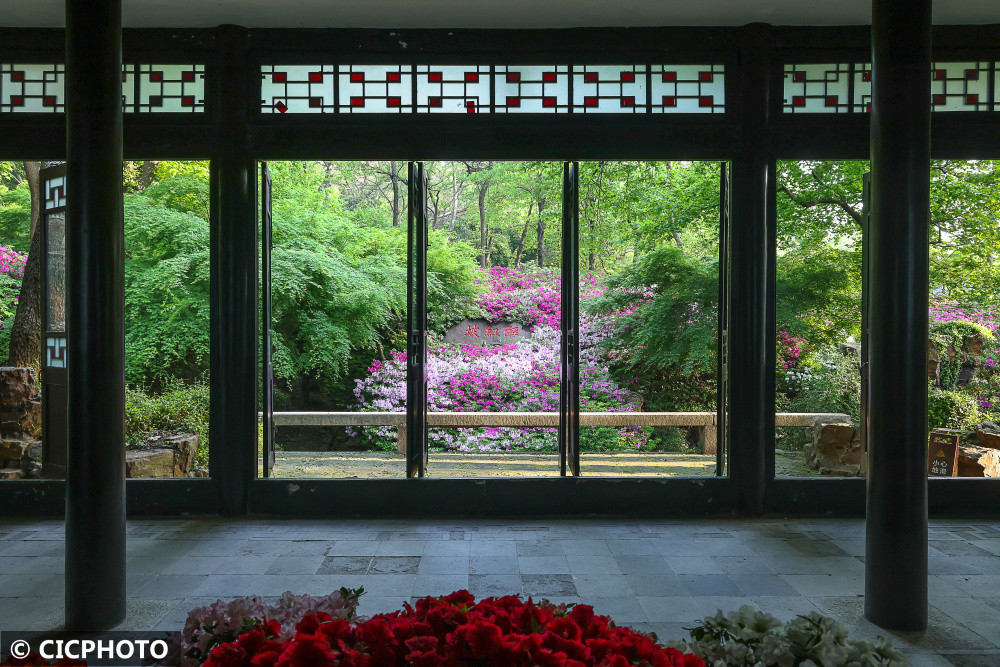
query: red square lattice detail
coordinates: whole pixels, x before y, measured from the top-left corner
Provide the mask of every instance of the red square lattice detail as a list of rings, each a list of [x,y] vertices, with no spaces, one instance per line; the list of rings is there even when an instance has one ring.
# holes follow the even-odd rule
[[[620,102],[620,106],[625,107],[635,107],[635,98],[632,96],[626,96],[621,98]]]
[[[947,75],[946,71],[941,69],[937,69],[933,71],[934,79],[938,80],[942,80],[946,79]]]
[[[792,105],[796,107],[805,107],[805,96],[793,96],[792,101]]]
[[[276,83],[283,83],[287,82],[287,74],[284,72],[274,72],[272,76],[272,81]]]
[[[699,82],[712,82],[714,78],[713,72],[707,71],[699,72]]]
[[[506,74],[506,81],[509,83],[515,83],[520,82],[520,72],[511,72]]]
[[[466,82],[475,83],[479,81],[479,74],[474,72],[466,72],[464,75],[464,81]]]
[[[836,107],[839,100],[837,96],[826,96],[825,101],[825,106],[830,107]]]
[[[323,79],[323,72],[310,72],[308,78],[310,83],[322,83]]]
[[[595,107],[598,106],[598,97],[585,97],[584,102],[585,106]]]
[[[287,107],[284,103],[279,101],[274,105],[277,110],[282,114],[286,112],[287,111]]]
[[[557,82],[557,72],[544,72],[542,76],[543,82]]]
[[[149,75],[150,81],[155,82],[163,82],[163,73],[159,71],[151,71]]]
[[[186,95],[181,97],[181,105],[183,106],[190,107],[194,106],[194,96]]]
[[[363,97],[352,97],[350,102],[352,107],[362,107],[365,105],[365,101]]]
[[[443,74],[440,72],[428,72],[428,82],[443,82]]]
[[[973,80],[979,80],[979,71],[975,69],[967,69],[965,73],[966,79]]]
[[[635,80],[635,76],[634,72],[621,72],[621,81],[627,83],[633,83]]]
[[[714,96],[701,96],[699,99],[699,107],[709,107],[713,106],[714,100]]]
[[[350,75],[350,83],[364,83],[364,72],[352,72]],[[392,80],[389,78],[392,74],[387,75],[387,80]],[[398,77],[398,73],[396,76]]]
[[[806,82],[806,72],[795,72],[793,75],[793,81],[798,82]]]
[[[945,104],[946,100],[945,95],[941,94],[934,94],[932,97],[933,104],[937,105],[941,105]]]
[[[401,74],[397,72],[391,72],[387,74],[387,82],[394,83],[399,83],[401,80]]]
[[[397,97],[388,97],[385,104],[389,107],[397,107],[401,106],[401,98]]]
[[[557,101],[555,97],[544,97],[542,101],[544,107],[554,107],[557,105]]]
[[[506,106],[513,107],[520,107],[520,97],[506,97]]]
[[[676,82],[677,78],[677,72],[664,72],[662,75],[662,81],[667,83],[672,82]]]
[[[872,72],[870,71],[864,71],[862,77],[863,81],[867,82],[871,82],[872,80]]]
[[[979,102],[979,94],[970,94],[965,96],[965,103],[968,105],[977,105]]]
[[[664,96],[662,99],[662,105],[665,107],[676,107],[676,98],[672,96]]]
[[[428,97],[428,106],[433,107],[442,107],[442,97]]]
[[[21,96],[12,96],[10,103],[12,107],[17,107],[24,106],[24,98]]]
[[[24,71],[17,70],[13,70],[10,75],[11,81],[19,82],[24,81],[25,75]]]
[[[589,72],[584,74],[584,81],[587,82],[594,83],[598,82],[599,78],[598,74],[593,72]]]
[[[318,97],[310,97],[308,101],[309,108],[318,108],[322,107],[322,98]]]
[[[183,71],[182,74],[182,81],[189,82],[193,82],[195,79],[195,71]]]
[[[465,105],[467,113],[476,113],[476,109],[475,102],[471,101],[466,101]]]
[[[43,96],[43,106],[50,107],[54,107],[56,104],[56,96]]]

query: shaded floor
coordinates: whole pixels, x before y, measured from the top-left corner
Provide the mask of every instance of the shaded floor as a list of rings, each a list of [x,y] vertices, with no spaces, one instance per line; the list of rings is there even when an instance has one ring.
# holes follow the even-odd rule
[[[366,588],[360,609],[364,615],[395,609],[414,596],[437,595],[467,587],[476,597],[516,593],[566,602],[585,602],[618,622],[657,633],[661,639],[679,638],[695,619],[750,603],[785,620],[813,609],[840,619],[860,638],[886,633],[863,620],[864,523],[854,519],[671,520],[593,519],[512,520],[476,519],[406,520],[182,519],[136,519],[129,522],[128,575],[129,617],[122,629],[180,629],[189,609],[218,599],[250,594],[274,597],[284,592],[323,594],[344,586]],[[905,650],[913,665],[1000,665],[1000,521],[933,521],[930,533],[930,627],[926,633],[892,634],[893,642]],[[63,622],[63,523],[55,520],[0,520],[0,631],[56,629]]]

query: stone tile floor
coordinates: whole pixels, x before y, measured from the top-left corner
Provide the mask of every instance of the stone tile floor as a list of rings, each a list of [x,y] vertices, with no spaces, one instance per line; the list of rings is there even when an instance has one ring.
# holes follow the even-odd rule
[[[620,623],[657,633],[662,640],[680,638],[695,619],[750,603],[785,620],[814,609],[842,620],[858,638],[887,633],[863,619],[864,522],[856,519],[779,519],[738,520],[728,517],[697,519],[421,519],[345,520],[179,518],[130,520],[128,527],[128,619],[120,629],[180,629],[189,609],[219,599],[255,593],[269,598],[285,592],[323,594],[342,586],[366,588],[360,611],[366,615],[399,608],[404,600],[466,588],[478,597],[516,593],[566,602],[585,602]],[[930,528],[930,627],[925,633],[888,633],[915,665],[1000,666],[1000,520],[935,520]],[[62,625],[64,547],[62,521],[0,519],[0,630],[51,630]]]

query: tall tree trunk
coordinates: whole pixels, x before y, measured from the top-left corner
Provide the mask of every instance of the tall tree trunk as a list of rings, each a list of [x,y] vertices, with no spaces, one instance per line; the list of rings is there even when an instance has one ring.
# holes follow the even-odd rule
[[[7,365],[19,367],[40,365],[40,354],[42,329],[40,287],[40,280],[43,252],[41,246],[42,235],[39,231],[39,221],[41,205],[39,172],[41,165],[37,162],[25,161],[24,165],[31,198],[30,239],[29,253],[22,279],[15,316],[10,333],[10,341]]]
[[[485,269],[489,267],[490,256],[490,248],[487,247],[487,232],[485,207],[486,197],[490,182],[486,180],[478,186],[478,203],[480,223],[480,246],[482,251],[481,256],[481,267]]]
[[[528,230],[532,217],[534,202],[529,205],[529,210],[523,227],[516,255],[514,266],[515,269],[519,267],[526,240]]]
[[[137,181],[138,189],[141,191],[145,189],[151,185],[155,176],[155,172],[159,161],[142,161],[140,164],[139,173]]]
[[[399,179],[397,169],[397,163],[394,161],[390,161],[390,177],[393,193],[392,209],[393,219],[393,227],[398,227],[400,219],[400,204]]]
[[[542,213],[546,202],[544,197],[540,197],[538,201],[537,218],[537,263],[538,267],[544,267],[544,261],[545,223]]]
[[[457,217],[459,194],[458,181],[455,167],[453,164],[451,169],[452,185],[452,196],[451,213],[449,225],[449,230],[454,232]]]

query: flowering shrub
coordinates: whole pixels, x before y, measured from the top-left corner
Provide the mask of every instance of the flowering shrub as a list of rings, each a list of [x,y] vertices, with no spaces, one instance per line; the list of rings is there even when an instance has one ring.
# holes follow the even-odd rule
[[[307,614],[323,614],[327,619],[348,621],[354,617],[362,589],[354,590],[343,588],[328,595],[317,598],[285,592],[274,605],[266,605],[258,595],[238,598],[227,603],[219,600],[209,606],[196,608],[190,612],[180,636],[182,658],[186,664],[193,665],[205,660],[216,646],[235,641],[240,635],[260,627],[266,627],[271,638],[280,641],[289,640],[295,633],[295,628]]]
[[[738,611],[725,614],[720,610],[714,617],[706,617],[699,626],[691,629],[691,641],[672,642],[674,648],[700,656],[711,667],[751,666],[756,667],[781,666],[839,667],[845,665],[886,665],[890,667],[901,667],[907,664],[904,655],[880,636],[873,642],[847,639],[848,630],[837,621],[814,612],[796,618],[785,624],[769,614],[757,610],[749,606],[742,606]]]
[[[13,316],[15,311],[22,278],[27,260],[27,255],[18,252],[8,246],[0,245],[0,330],[7,328],[7,320]]]
[[[790,371],[798,368],[803,360],[804,355],[809,352],[809,347],[805,339],[791,334],[783,330],[776,331],[777,351],[777,360],[779,371]]]
[[[499,266],[485,273],[492,289],[481,297],[481,305],[490,321],[516,321],[531,329],[531,337],[493,348],[476,345],[439,344],[429,347],[427,360],[428,408],[431,412],[558,412],[560,391],[559,332],[560,303],[558,277],[550,272],[516,272]],[[584,315],[580,319],[581,360],[580,405],[582,411],[637,411],[639,400],[624,390],[611,377],[608,366],[600,351],[600,344],[615,334],[613,318]],[[430,431],[430,446],[465,451],[497,451],[519,449],[556,450],[556,428],[492,428],[438,429]],[[390,361],[374,361],[365,378],[356,380],[355,394],[362,410],[403,412],[405,408],[406,352],[393,352]],[[648,442],[647,429],[637,427],[584,429],[581,447],[586,450],[642,449]],[[394,451],[396,434],[393,427],[367,427],[350,433],[367,439],[375,448]],[[584,278],[584,292],[589,295],[599,291],[597,276]]]
[[[426,667],[445,665],[504,665],[573,666],[604,665],[611,666],[644,665],[660,667],[701,667],[705,662],[693,655],[657,645],[655,637],[614,625],[607,617],[595,615],[591,606],[525,602],[514,596],[476,600],[465,589],[441,598],[426,597],[400,611],[379,615],[356,625],[321,612],[304,616],[291,639],[282,640],[276,621],[266,621],[233,641],[217,645],[203,664],[207,667],[255,667],[408,665]]]

